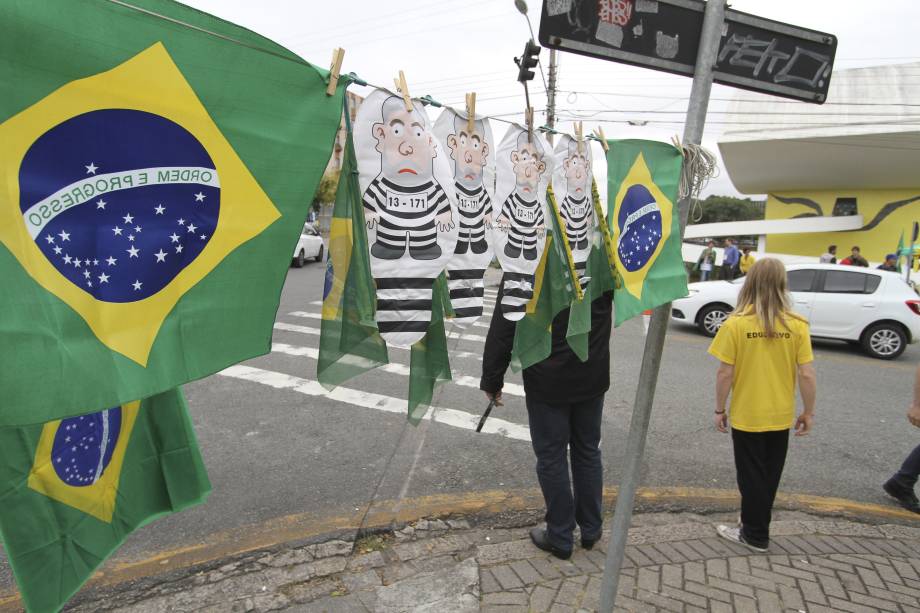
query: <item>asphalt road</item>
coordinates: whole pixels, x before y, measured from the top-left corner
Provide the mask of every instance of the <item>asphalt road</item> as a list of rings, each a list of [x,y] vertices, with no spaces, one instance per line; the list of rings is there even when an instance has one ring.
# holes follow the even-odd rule
[[[214,491],[206,504],[151,524],[131,537],[121,554],[140,559],[162,550],[196,542],[213,532],[244,527],[289,514],[352,511],[375,497],[380,500],[494,489],[537,487],[523,400],[512,385],[506,388],[506,406],[493,411],[492,426],[510,421],[497,432],[475,434],[471,428],[486,404],[477,386],[486,327],[473,326],[449,342],[459,357],[451,360],[457,382],[445,385],[436,393],[437,419],[412,428],[405,421],[408,351],[391,350],[391,361],[403,365],[362,375],[328,398],[314,381],[324,265],[312,262],[304,268],[289,271],[274,332],[275,352],[185,387]],[[819,390],[816,428],[812,436],[793,440],[781,487],[784,491],[846,498],[865,502],[886,503],[880,486],[920,437],[905,418],[920,347],[912,345],[897,362],[874,361],[843,343],[815,342]],[[716,362],[705,353],[709,340],[690,328],[675,324],[668,335],[643,469],[643,486],[735,487],[729,436],[714,432],[711,423]],[[621,480],[626,438],[644,339],[640,320],[625,323],[612,334],[612,387],[607,396],[602,443],[606,483],[616,485]],[[9,584],[9,569],[0,559],[0,590]],[[520,375],[512,374],[506,381],[520,385]]]

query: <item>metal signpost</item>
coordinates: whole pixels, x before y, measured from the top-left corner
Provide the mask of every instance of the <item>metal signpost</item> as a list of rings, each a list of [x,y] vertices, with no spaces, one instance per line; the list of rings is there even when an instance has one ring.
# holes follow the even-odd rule
[[[726,0],[579,0],[544,0],[539,39],[543,46],[694,77],[683,136],[684,144],[700,145],[713,82],[819,104],[826,100],[837,42],[836,37],[726,9]],[[645,345],[627,445],[627,466],[618,493],[601,589],[600,612],[613,612],[645,445],[670,312],[670,302],[654,309]],[[689,196],[679,202],[681,241],[690,206]]]

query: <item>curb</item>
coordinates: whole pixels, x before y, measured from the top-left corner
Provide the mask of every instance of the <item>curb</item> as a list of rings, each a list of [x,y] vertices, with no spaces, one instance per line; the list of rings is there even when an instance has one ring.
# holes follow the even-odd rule
[[[318,517],[307,513],[284,516],[243,528],[212,533],[202,542],[156,553],[148,558],[137,560],[119,558],[117,554],[88,582],[84,589],[109,587],[159,575],[180,574],[191,569],[258,551],[266,551],[328,540],[347,532],[353,534],[365,511],[365,507],[342,514]],[[409,499],[379,501],[367,513],[364,534],[379,532],[426,518],[475,517],[485,520],[515,513],[539,513],[543,507],[542,495],[538,487],[518,490],[494,490],[474,493],[435,495]],[[920,525],[920,516],[899,508],[838,498],[782,493],[777,496],[775,508],[852,519],[867,523],[893,522]],[[710,513],[736,510],[740,501],[735,490],[680,487],[641,488],[636,497],[636,512],[679,511]],[[10,610],[20,601],[17,592],[0,593],[0,610]],[[605,506],[612,510],[617,494],[617,487],[606,487],[604,493]]]

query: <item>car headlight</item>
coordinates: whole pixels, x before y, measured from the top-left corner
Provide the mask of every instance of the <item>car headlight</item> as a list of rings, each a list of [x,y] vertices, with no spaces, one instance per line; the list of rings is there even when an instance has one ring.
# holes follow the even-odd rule
[[[699,292],[699,290],[695,289],[689,289],[688,292],[688,296],[692,296],[698,294]]]

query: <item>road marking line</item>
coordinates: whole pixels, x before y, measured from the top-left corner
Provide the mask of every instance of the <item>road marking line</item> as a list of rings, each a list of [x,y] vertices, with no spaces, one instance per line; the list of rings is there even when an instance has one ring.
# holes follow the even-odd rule
[[[321,329],[283,322],[276,322],[273,327],[278,330],[318,336],[321,334]],[[483,359],[481,354],[473,352],[450,350],[448,356],[466,359],[473,359],[479,361]],[[389,346],[388,350],[410,351],[409,349],[400,347]]]
[[[403,415],[407,414],[407,401],[403,399],[342,387],[329,391],[316,381],[285,374],[242,365],[235,365],[217,373],[224,376],[254,382],[278,389],[288,389],[309,396],[322,397],[359,407]],[[430,407],[423,418],[449,426],[472,431],[476,429],[480,416],[454,409],[437,407]],[[497,418],[491,418],[485,423],[482,432],[498,435],[507,438],[530,442],[529,427]]]
[[[486,339],[484,336],[460,333],[450,331],[446,333],[448,339],[465,340],[484,343]],[[301,311],[288,312],[288,315],[301,318],[318,319],[322,320],[322,315],[319,313],[313,313]]]
[[[319,356],[319,350],[311,347],[297,346],[281,343],[272,343],[272,353],[280,353],[293,356],[304,356],[310,359],[317,360]],[[409,366],[398,363],[391,363],[378,366],[376,370],[407,377],[411,374]],[[460,386],[479,389],[479,379],[475,377],[466,375],[461,375],[453,377],[452,382]],[[506,382],[502,390],[503,394],[507,394],[524,397],[524,391],[523,386]],[[340,362],[361,367],[366,366],[366,360],[357,356],[345,355]]]

